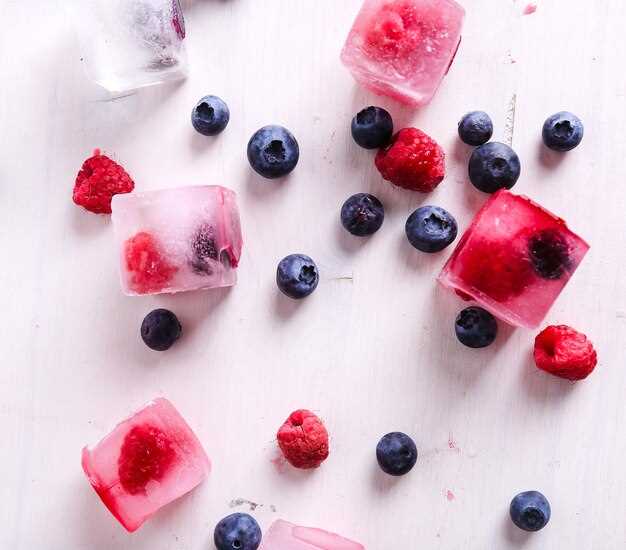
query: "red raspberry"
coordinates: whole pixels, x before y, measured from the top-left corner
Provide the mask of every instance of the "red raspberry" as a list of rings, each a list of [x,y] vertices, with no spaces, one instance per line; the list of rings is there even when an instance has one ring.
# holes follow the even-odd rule
[[[179,269],[171,265],[163,256],[155,239],[150,233],[140,232],[126,241],[124,251],[126,263],[126,268],[130,274],[130,288],[141,295],[161,291]]]
[[[534,359],[537,367],[553,375],[570,380],[581,380],[587,377],[594,369],[597,363],[597,354],[592,344],[585,335],[566,325],[552,325],[543,330],[535,339],[534,352]]]
[[[73,194],[73,201],[78,205],[94,213],[110,214],[112,195],[131,192],[134,188],[134,182],[121,166],[106,156],[101,154],[99,149],[96,149],[92,157],[85,160],[76,178]]]
[[[473,246],[473,251],[462,259],[459,275],[465,282],[497,302],[504,302],[519,295],[523,292],[532,276],[532,270],[524,251],[521,247],[523,240],[515,238],[506,242],[483,240]]]
[[[404,128],[394,135],[390,144],[378,152],[375,159],[375,163],[383,178],[401,187],[426,193],[435,189],[445,176],[445,155],[440,145],[422,131],[415,128]]]
[[[146,486],[151,481],[158,481],[162,479],[170,468],[176,457],[176,452],[174,446],[165,433],[158,428],[150,425],[134,426],[125,437],[120,452],[118,460],[118,471],[120,483],[130,495],[146,494]]]
[[[311,411],[300,409],[292,413],[278,431],[277,436],[279,446],[287,461],[297,468],[308,469],[318,467],[329,456],[329,448],[328,433],[321,420]]]

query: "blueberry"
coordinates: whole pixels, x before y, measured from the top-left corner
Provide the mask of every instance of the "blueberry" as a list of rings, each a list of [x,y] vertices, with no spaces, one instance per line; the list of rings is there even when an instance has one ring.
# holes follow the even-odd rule
[[[498,326],[496,320],[492,314],[485,310],[479,307],[468,307],[460,312],[455,321],[455,329],[456,335],[459,341],[466,346],[472,348],[481,348],[486,347],[493,343],[496,338],[498,330]]]
[[[201,99],[192,110],[191,119],[193,127],[200,133],[206,136],[213,136],[222,132],[226,127],[230,118],[230,112],[228,107],[224,101],[216,96],[208,95]]]
[[[149,313],[144,319],[141,326],[141,336],[145,344],[150,348],[157,351],[164,351],[170,348],[180,336],[182,332],[182,327],[176,315],[170,311],[165,309],[156,309]]]
[[[537,531],[543,528],[549,522],[551,514],[550,504],[544,495],[536,491],[526,491],[515,496],[511,502],[510,507],[510,516],[514,524],[521,529],[527,531]]]
[[[543,125],[542,136],[545,145],[549,148],[556,151],[563,152],[569,151],[579,145],[584,135],[584,127],[582,121],[576,116],[570,112],[562,111],[549,117]]]
[[[248,514],[242,513],[234,513],[224,518],[216,525],[214,533],[214,541],[215,545],[218,550],[255,550],[259,547],[262,537],[262,532],[256,520]]]
[[[260,129],[250,138],[247,148],[247,155],[251,166],[257,173],[266,178],[271,179],[282,177],[290,173],[298,163],[299,157],[299,146],[294,136],[285,127],[270,125]]]
[[[366,149],[375,149],[384,147],[389,143],[393,134],[393,121],[391,116],[388,111],[379,107],[370,106],[362,110],[352,119],[351,128],[352,136],[357,144]]]
[[[384,207],[378,198],[370,194],[364,193],[358,193],[348,198],[344,203],[341,210],[341,223],[347,231],[356,236],[366,236],[371,235],[377,231],[382,226],[384,219]]]
[[[490,142],[476,148],[470,157],[469,166],[469,176],[472,183],[478,190],[488,193],[493,193],[503,188],[509,189],[513,187],[519,178],[521,169],[519,158],[515,152],[507,145],[497,142]]]
[[[386,473],[393,476],[399,476],[404,475],[410,471],[416,463],[418,454],[416,446],[413,440],[406,434],[399,432],[392,432],[383,436],[377,445],[376,450],[376,455],[379,466]]]
[[[571,266],[570,249],[566,240],[556,230],[543,230],[532,236],[529,240],[528,249],[531,262],[536,273],[544,279],[555,280],[559,279]]]
[[[419,208],[412,213],[406,221],[405,228],[406,235],[410,243],[417,249],[423,252],[433,253],[441,251],[454,241],[457,235],[458,230],[456,221],[452,215],[442,208],[428,205]]]
[[[481,145],[489,141],[493,133],[493,124],[491,119],[488,114],[482,111],[474,111],[468,113],[462,117],[458,124],[458,131],[460,139],[467,144],[475,146]]]
[[[308,256],[301,254],[292,254],[282,259],[278,265],[276,277],[278,288],[287,296],[294,299],[301,299],[311,294],[317,286],[319,281],[319,275],[317,267],[314,261]]]

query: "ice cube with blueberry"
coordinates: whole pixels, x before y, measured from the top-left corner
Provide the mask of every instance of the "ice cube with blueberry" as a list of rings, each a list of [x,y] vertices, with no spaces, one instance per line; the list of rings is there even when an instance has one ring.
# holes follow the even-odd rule
[[[69,0],[66,4],[73,18],[80,44],[82,62],[90,78],[110,92],[116,94],[167,81],[179,80],[185,77],[187,64],[184,44],[185,30],[183,14],[179,0]]]
[[[589,248],[587,243],[568,228],[566,222],[543,208],[525,196],[517,195],[503,189],[491,197],[477,214],[439,276],[439,280],[443,285],[452,289],[465,299],[472,299],[496,316],[515,326],[537,328],[579,265]]]
[[[82,467],[96,493],[109,510],[128,531],[135,531],[159,509],[192,490],[204,480],[210,469],[210,462],[198,439],[182,417],[170,402],[162,397],[150,402],[130,417],[120,423],[94,447],[84,447],[82,454]]]
[[[391,97],[403,103],[415,106],[424,105],[431,100],[452,63],[460,43],[465,11],[463,7],[453,0],[365,0],[349,34],[341,55],[342,60],[357,81],[373,92]]]
[[[365,550],[361,544],[352,541],[335,534],[319,529],[298,526],[282,520],[277,520],[272,524],[262,540],[262,544],[260,550]]]
[[[114,196],[112,203],[112,216],[119,253],[121,283],[124,294],[133,295],[168,293],[229,286],[236,284],[236,269],[241,255],[242,241],[239,215],[234,192],[222,186],[192,186]]]

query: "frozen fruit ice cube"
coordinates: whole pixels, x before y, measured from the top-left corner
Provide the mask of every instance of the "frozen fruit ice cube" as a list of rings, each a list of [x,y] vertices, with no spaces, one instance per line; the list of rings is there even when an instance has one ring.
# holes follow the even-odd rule
[[[80,42],[82,61],[89,76],[108,91],[118,93],[170,80],[178,80],[186,76],[186,55],[183,40],[185,36],[183,13],[178,0],[68,0],[66,4],[74,18]]]
[[[270,527],[270,528],[263,538],[260,550],[365,550],[362,545],[344,538],[338,535],[314,528],[301,527],[282,520],[277,520]]]
[[[515,326],[534,328],[539,325],[589,249],[589,245],[569,229],[564,221],[524,196],[514,194],[506,190],[501,190],[485,203],[462,238],[439,276],[439,281],[466,299],[473,299],[495,315]]]
[[[376,93],[389,96],[406,104],[417,106],[425,104],[431,100],[452,62],[460,43],[465,10],[455,0],[365,0],[349,34],[341,55],[342,60],[359,83]]]
[[[158,397],[115,427],[112,432],[93,447],[84,447],[82,454],[82,466],[91,484],[105,505],[127,530],[131,532],[137,529],[159,509],[190,491],[204,480],[210,469],[209,459],[197,438],[180,414],[168,400]]]
[[[242,242],[239,217],[234,191],[218,186],[195,186],[121,195],[117,195],[112,202],[112,217],[120,253],[120,267],[122,290],[129,295],[167,293],[235,285],[236,280],[236,269],[241,254]]]

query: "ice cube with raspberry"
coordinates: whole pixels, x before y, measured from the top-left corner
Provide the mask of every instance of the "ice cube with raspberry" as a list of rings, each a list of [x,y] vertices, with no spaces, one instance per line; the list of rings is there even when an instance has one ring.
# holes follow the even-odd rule
[[[365,550],[364,546],[356,542],[347,539],[336,534],[325,531],[320,529],[298,526],[283,520],[276,520],[270,527],[262,539],[260,550]]]
[[[104,504],[120,523],[130,532],[135,531],[159,509],[192,490],[204,480],[210,469],[210,461],[196,436],[179,413],[169,401],[161,397],[150,402],[131,416],[117,425],[106,437],[93,447],[85,447],[82,452],[82,467],[90,483]]]
[[[460,43],[465,11],[455,0],[365,0],[350,31],[341,55],[342,61],[358,82],[375,93],[391,97],[405,104],[416,106],[424,105],[431,100],[453,61]]]
[[[220,186],[193,186],[115,196],[112,204],[114,228],[119,249],[121,282],[124,293],[130,295],[169,293],[229,286],[236,284],[236,271],[242,250],[242,238],[235,192]]]
[[[535,328],[539,325],[589,249],[589,245],[567,227],[566,222],[543,208],[525,196],[514,194],[507,190],[501,190],[491,197],[476,215],[470,227],[465,233],[439,276],[439,280],[443,285],[452,289],[465,299],[472,299],[496,316],[515,326]]]

